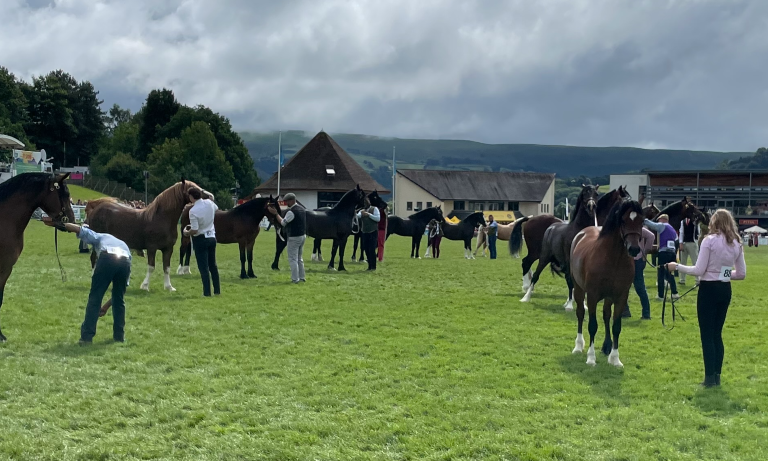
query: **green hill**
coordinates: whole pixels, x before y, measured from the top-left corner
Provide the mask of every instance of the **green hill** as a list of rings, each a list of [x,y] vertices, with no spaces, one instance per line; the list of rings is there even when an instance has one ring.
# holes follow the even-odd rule
[[[399,168],[457,169],[466,170],[554,172],[560,177],[576,177],[582,175],[591,177],[649,169],[713,169],[726,160],[734,160],[749,153],[657,149],[653,150],[627,147],[585,147],[527,144],[490,144],[461,140],[433,140],[386,138],[363,135],[330,133],[343,148],[360,162],[381,184],[390,185],[391,172],[386,171],[391,164],[393,146],[397,147],[397,162]],[[266,133],[241,132],[242,137],[262,178],[267,178],[276,171],[278,132]],[[315,134],[299,131],[283,132],[283,152],[289,157],[304,145]]]

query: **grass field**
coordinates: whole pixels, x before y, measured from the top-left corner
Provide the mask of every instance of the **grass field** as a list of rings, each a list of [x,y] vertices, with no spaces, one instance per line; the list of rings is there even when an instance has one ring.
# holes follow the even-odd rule
[[[768,456],[768,349],[766,345],[768,250],[747,248],[748,281],[735,283],[735,294],[725,331],[726,357],[721,389],[699,389],[703,373],[693,296],[680,304],[687,321],[666,332],[660,324],[660,303],[653,303],[653,321],[627,320],[622,336],[623,370],[612,368],[601,355],[595,368],[585,365],[586,355],[571,355],[575,334],[575,314],[563,312],[564,282],[545,274],[531,304],[520,304],[520,264],[501,248],[499,260],[464,261],[459,243],[444,241],[441,260],[409,260],[407,239],[392,237],[384,264],[377,273],[364,273],[361,265],[349,263],[349,273],[328,273],[324,264],[311,264],[307,253],[308,283],[291,286],[284,255],[281,273],[269,270],[274,239],[271,233],[257,239],[257,279],[241,281],[235,246],[218,247],[224,294],[218,299],[202,299],[198,276],[172,277],[177,293],[162,292],[162,278],[156,273],[149,293],[137,290],[145,271],[144,259],[136,258],[128,297],[127,344],[111,344],[111,318],[102,319],[93,347],[76,346],[91,275],[86,255],[77,254],[74,236],[60,236],[61,255],[69,280],[62,284],[54,255],[52,231],[33,221],[27,230],[25,249],[8,284],[0,320],[9,341],[0,347],[0,459],[101,460],[144,459],[397,460],[542,459],[575,460],[763,460]],[[631,302],[636,316],[641,312],[634,294]],[[652,272],[646,272],[647,285],[653,287]]]
[[[71,196],[74,202],[78,202],[76,201],[79,200],[87,201],[100,198],[105,197],[105,195],[93,190],[89,189],[76,185],[68,184],[68,188]]]

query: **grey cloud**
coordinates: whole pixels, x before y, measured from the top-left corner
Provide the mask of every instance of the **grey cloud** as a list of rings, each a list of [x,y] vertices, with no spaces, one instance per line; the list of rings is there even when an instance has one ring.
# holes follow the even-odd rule
[[[591,145],[623,145],[751,151],[766,143],[768,131],[762,121],[768,95],[764,88],[765,61],[768,51],[763,20],[768,14],[768,3],[759,0],[726,2],[570,0],[525,1],[391,0],[386,2],[334,0],[248,1],[138,1],[93,3],[86,0],[67,0],[50,9],[44,0],[15,1],[8,8],[13,21],[0,29],[0,43],[14,43],[0,48],[0,62],[25,79],[59,67],[96,84],[107,104],[115,102],[137,109],[149,89],[164,86],[173,88],[182,103],[207,105],[229,116],[237,128],[254,130],[299,129],[364,133],[384,136],[466,138],[478,141]]]

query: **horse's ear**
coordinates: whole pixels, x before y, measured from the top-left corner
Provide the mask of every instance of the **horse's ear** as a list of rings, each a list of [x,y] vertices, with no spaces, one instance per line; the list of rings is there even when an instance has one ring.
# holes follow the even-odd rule
[[[70,172],[68,172],[62,175],[59,175],[55,182],[60,183],[61,183],[67,179],[70,175]]]
[[[597,184],[595,186],[595,190],[598,190],[600,186],[601,185]]]
[[[582,187],[585,188],[586,186],[586,185],[582,183]]]

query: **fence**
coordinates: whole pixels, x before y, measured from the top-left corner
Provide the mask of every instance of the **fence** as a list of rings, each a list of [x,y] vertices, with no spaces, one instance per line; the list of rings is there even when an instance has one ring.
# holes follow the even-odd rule
[[[67,181],[73,184],[79,184],[85,187],[99,192],[105,195],[128,201],[145,201],[145,196],[144,192],[137,191],[121,183],[98,177],[91,174],[85,174],[82,180],[77,180]],[[155,197],[153,194],[147,194],[147,203],[151,202]]]

